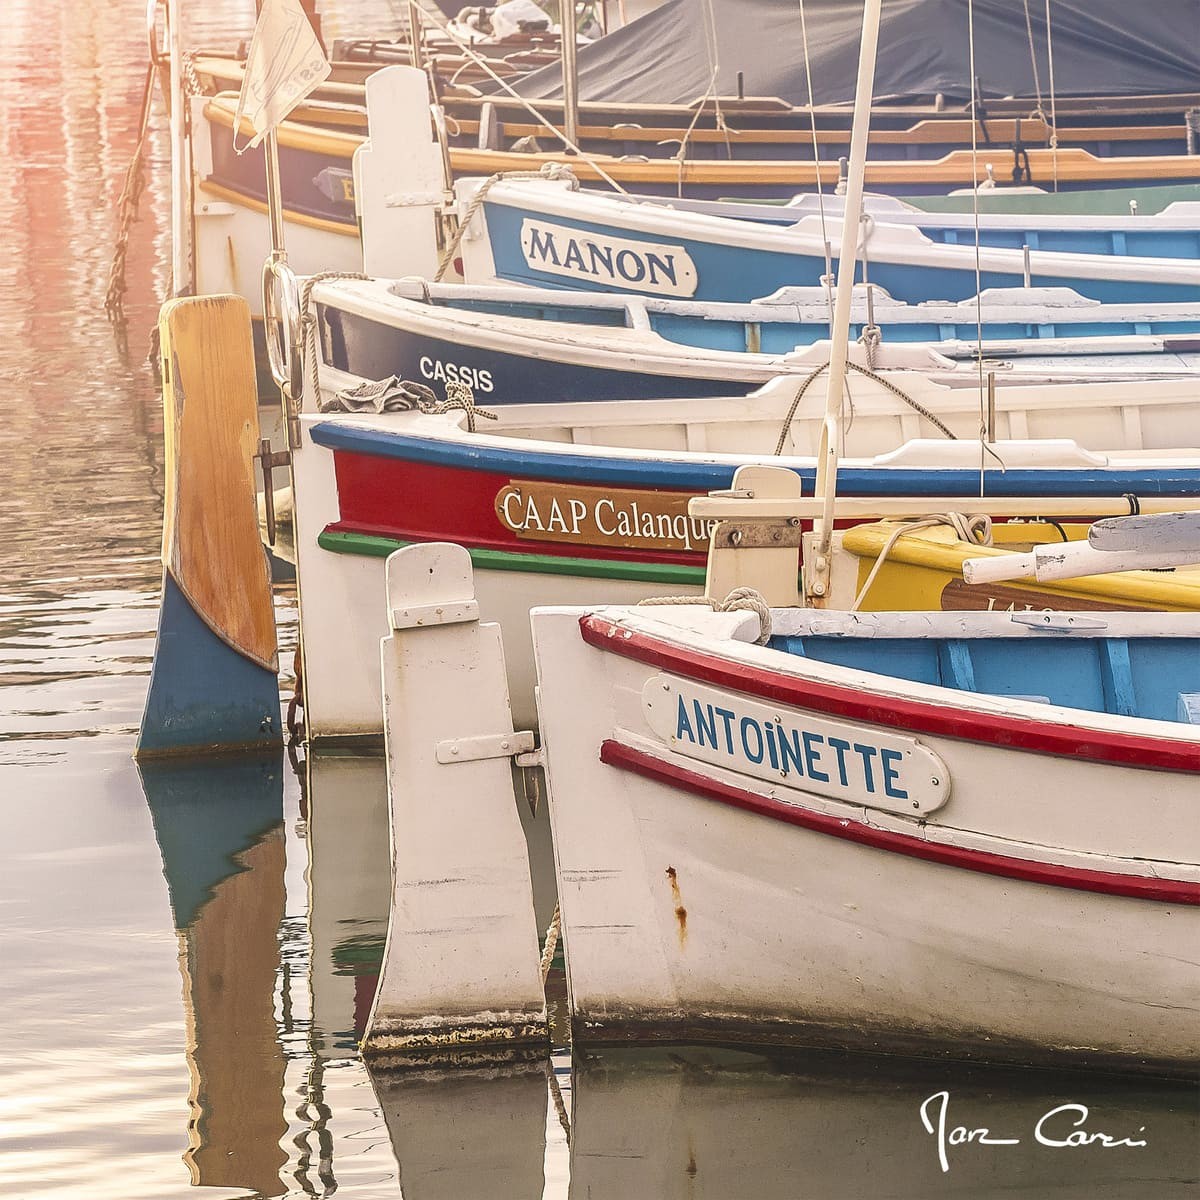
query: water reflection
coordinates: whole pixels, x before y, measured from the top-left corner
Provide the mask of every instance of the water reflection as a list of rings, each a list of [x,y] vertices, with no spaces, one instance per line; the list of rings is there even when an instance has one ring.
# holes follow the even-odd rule
[[[468,1069],[401,1075],[378,1074],[371,1076],[398,1164],[400,1187],[405,1200],[537,1200],[543,1195],[546,1142],[547,1086],[545,1070],[537,1065],[513,1071]]]
[[[354,1054],[365,1031],[381,965],[391,888],[385,763],[382,757],[320,756],[308,758],[307,829],[309,855],[309,922],[312,950],[313,1053],[322,1058],[340,1058]]]
[[[1112,1200],[1192,1195],[1200,1165],[1200,1116],[1195,1088],[1048,1073],[909,1062],[884,1058],[819,1055],[779,1058],[728,1051],[675,1048],[655,1052],[617,1051],[576,1059],[570,1196],[579,1197],[653,1196],[662,1200],[752,1196],[759,1200],[794,1200],[799,1195],[836,1198],[964,1196],[977,1200],[1005,1197],[1108,1197]],[[1059,1148],[1039,1145],[1033,1131],[1040,1116],[1069,1101],[1090,1106],[1089,1128],[1123,1137],[1145,1127],[1146,1149]],[[936,1137],[925,1133],[920,1114],[921,1102],[944,1089],[950,1093],[947,1138],[959,1124],[970,1130],[989,1128],[994,1138],[1021,1139],[1017,1145],[966,1144],[947,1147],[949,1171],[942,1172]],[[1072,1129],[1069,1114],[1045,1127],[1065,1136]]]
[[[287,1191],[280,1174],[288,1159],[280,1144],[288,1128],[283,1109],[284,1059],[276,1023],[275,995],[280,963],[279,929],[285,913],[282,759],[197,765],[142,765],[141,776],[163,861],[177,935],[187,1035],[186,1050],[190,1080],[187,1162],[194,1185],[244,1187],[267,1197]]]
[[[734,1200],[790,1200],[810,1196],[830,1200],[923,1200],[927,1197],[1122,1200],[1195,1196],[1200,1138],[1196,1091],[1189,1086],[824,1054],[781,1057],[731,1050],[663,1046],[575,1056],[567,1195],[575,1200]],[[521,1075],[465,1070],[424,1075],[372,1074],[396,1158],[405,1200],[528,1200],[554,1193],[555,1164],[548,1152],[546,1079],[540,1071]],[[1145,1147],[1050,1146],[1035,1137],[1039,1119],[1044,1140],[1065,1142],[1079,1128],[1146,1143]],[[941,1093],[947,1097],[943,1170],[938,1132]],[[923,1102],[933,1133],[921,1123]]]

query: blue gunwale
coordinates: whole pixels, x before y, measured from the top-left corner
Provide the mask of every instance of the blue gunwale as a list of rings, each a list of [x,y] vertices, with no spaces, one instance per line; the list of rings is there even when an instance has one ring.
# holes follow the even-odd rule
[[[738,463],[622,458],[614,455],[568,454],[553,451],[532,453],[527,446],[508,448],[414,436],[321,421],[310,428],[312,440],[327,449],[424,464],[555,481],[703,491],[729,487]],[[1170,467],[1147,470],[1084,468],[986,470],[982,494],[986,496],[1109,496],[1122,494],[1200,496],[1200,463],[1195,467]],[[861,496],[910,495],[980,495],[979,470],[844,466],[839,469],[839,486],[847,493]],[[814,466],[796,469],[809,493],[816,484]],[[788,465],[765,454],[758,461]]]

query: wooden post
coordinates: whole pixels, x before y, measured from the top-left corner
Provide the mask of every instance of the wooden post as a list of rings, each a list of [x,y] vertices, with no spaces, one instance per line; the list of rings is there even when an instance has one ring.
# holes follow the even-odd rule
[[[268,748],[281,745],[277,647],[268,561],[259,536],[252,458],[259,439],[255,373],[249,306],[241,296],[213,296],[169,301],[160,314],[166,454],[163,547],[163,597],[153,669],[136,754],[140,758],[169,754]]]

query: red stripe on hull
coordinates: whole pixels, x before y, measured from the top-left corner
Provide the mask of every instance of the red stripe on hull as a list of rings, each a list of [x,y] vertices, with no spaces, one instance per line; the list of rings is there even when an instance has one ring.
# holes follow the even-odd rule
[[[933,843],[924,839],[874,828],[856,821],[815,812],[777,799],[736,787],[609,739],[601,743],[600,760],[615,769],[628,771],[664,785],[792,825],[873,848],[944,865],[1027,882],[1138,899],[1195,906],[1200,904],[1200,883],[1090,870],[1034,861],[972,849]]]
[[[331,532],[360,533],[406,541],[452,541],[472,548],[617,561],[704,566],[708,546],[689,552],[663,552],[645,548],[625,548],[615,544],[593,545],[571,540],[554,541],[519,537],[496,516],[495,503],[497,495],[513,478],[493,472],[469,471],[339,450],[333,452],[340,520],[327,528]],[[522,479],[537,480],[536,474],[521,475]],[[674,494],[693,495],[664,488]]]
[[[988,713],[982,713],[921,701],[870,695],[847,687],[801,679],[685,649],[642,633],[630,631],[596,614],[580,618],[582,639],[593,647],[698,681],[783,704],[919,734],[924,733],[1029,752],[1100,763],[1188,773],[1200,773],[1200,742],[1181,743],[1151,736],[1097,730]]]

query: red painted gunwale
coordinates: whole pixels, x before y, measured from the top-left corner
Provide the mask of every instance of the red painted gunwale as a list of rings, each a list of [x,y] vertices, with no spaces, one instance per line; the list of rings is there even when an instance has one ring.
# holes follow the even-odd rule
[[[656,551],[651,548],[523,538],[505,526],[495,514],[495,496],[513,480],[511,475],[487,471],[464,470],[340,450],[333,451],[340,519],[326,527],[327,532],[364,534],[404,541],[452,541],[476,549],[642,563],[704,566],[708,546],[686,551]],[[664,494],[695,495],[694,491],[663,488]],[[537,481],[536,471],[520,478]],[[615,488],[616,495],[628,489]]]
[[[981,712],[924,701],[885,696],[833,684],[809,680],[691,650],[626,627],[595,613],[580,618],[582,640],[593,647],[701,682],[786,705],[916,733],[924,733],[1063,758],[1157,770],[1200,774],[1200,741],[1182,742],[1146,735],[1092,729],[1075,725]]]
[[[1027,882],[1152,901],[1200,906],[1200,883],[1071,867],[934,842],[904,834],[874,828],[860,822],[811,811],[800,806],[725,783],[609,738],[600,745],[600,760],[606,764],[681,790],[779,821],[869,847],[945,865]]]

